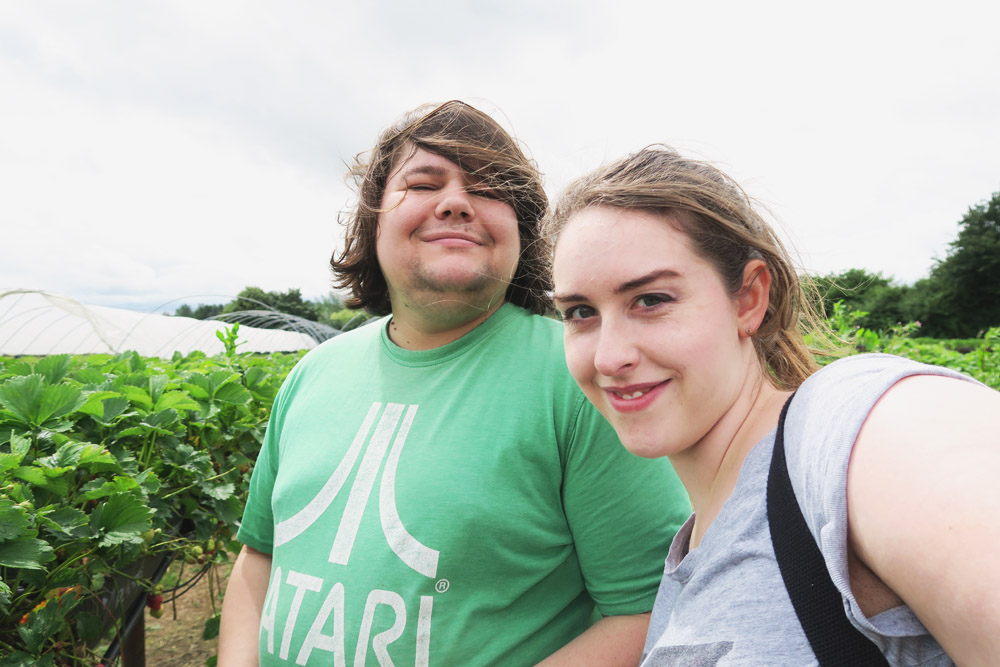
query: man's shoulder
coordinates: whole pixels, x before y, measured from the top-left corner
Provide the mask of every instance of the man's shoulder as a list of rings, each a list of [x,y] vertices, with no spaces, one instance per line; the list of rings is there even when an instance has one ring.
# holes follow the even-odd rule
[[[536,314],[513,304],[507,304],[505,308],[511,325],[510,330],[511,335],[520,336],[536,336],[541,339],[557,341],[560,350],[562,346],[562,332],[563,328],[560,322],[550,317]]]
[[[333,361],[350,360],[358,355],[367,353],[373,345],[377,345],[380,337],[382,318],[370,320],[354,330],[341,333],[334,337],[325,341],[308,352],[299,363],[300,366],[306,367],[317,364],[325,364]]]

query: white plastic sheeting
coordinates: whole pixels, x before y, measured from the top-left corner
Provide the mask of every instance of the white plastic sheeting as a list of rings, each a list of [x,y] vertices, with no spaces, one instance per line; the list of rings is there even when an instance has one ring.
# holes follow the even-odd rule
[[[215,333],[231,325],[227,323],[83,304],[71,298],[40,290],[0,289],[0,356],[29,355],[111,353],[133,350],[143,356],[169,358],[176,351],[186,354],[199,349],[208,355],[221,354],[226,350]],[[316,341],[307,334],[291,331],[257,328],[241,325],[238,334],[238,352],[296,351],[316,347]]]

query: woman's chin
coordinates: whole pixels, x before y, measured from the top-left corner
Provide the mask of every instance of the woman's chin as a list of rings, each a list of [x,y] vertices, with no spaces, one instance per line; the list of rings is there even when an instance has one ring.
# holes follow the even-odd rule
[[[661,443],[639,438],[632,438],[618,434],[621,440],[627,450],[634,455],[644,458],[658,458],[666,455]]]

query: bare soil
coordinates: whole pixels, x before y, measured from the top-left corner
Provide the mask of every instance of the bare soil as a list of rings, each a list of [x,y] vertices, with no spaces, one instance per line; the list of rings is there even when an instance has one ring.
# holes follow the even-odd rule
[[[191,588],[173,601],[163,603],[164,614],[159,618],[152,617],[148,606],[145,612],[145,636],[146,666],[151,667],[203,667],[208,659],[217,653],[217,638],[206,640],[202,639],[206,621],[221,609],[221,597],[231,565],[217,565]],[[193,566],[188,565],[182,575],[179,571],[180,564],[173,564],[167,577],[180,575],[184,579],[188,579],[197,572]],[[169,593],[164,595],[165,600],[171,597]],[[210,589],[214,595],[214,607]]]

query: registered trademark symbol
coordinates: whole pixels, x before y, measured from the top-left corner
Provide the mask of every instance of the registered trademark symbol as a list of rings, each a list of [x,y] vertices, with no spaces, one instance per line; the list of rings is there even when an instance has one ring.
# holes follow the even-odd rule
[[[439,593],[443,593],[449,590],[450,586],[450,582],[446,579],[441,579],[436,582],[435,586],[435,590]]]

